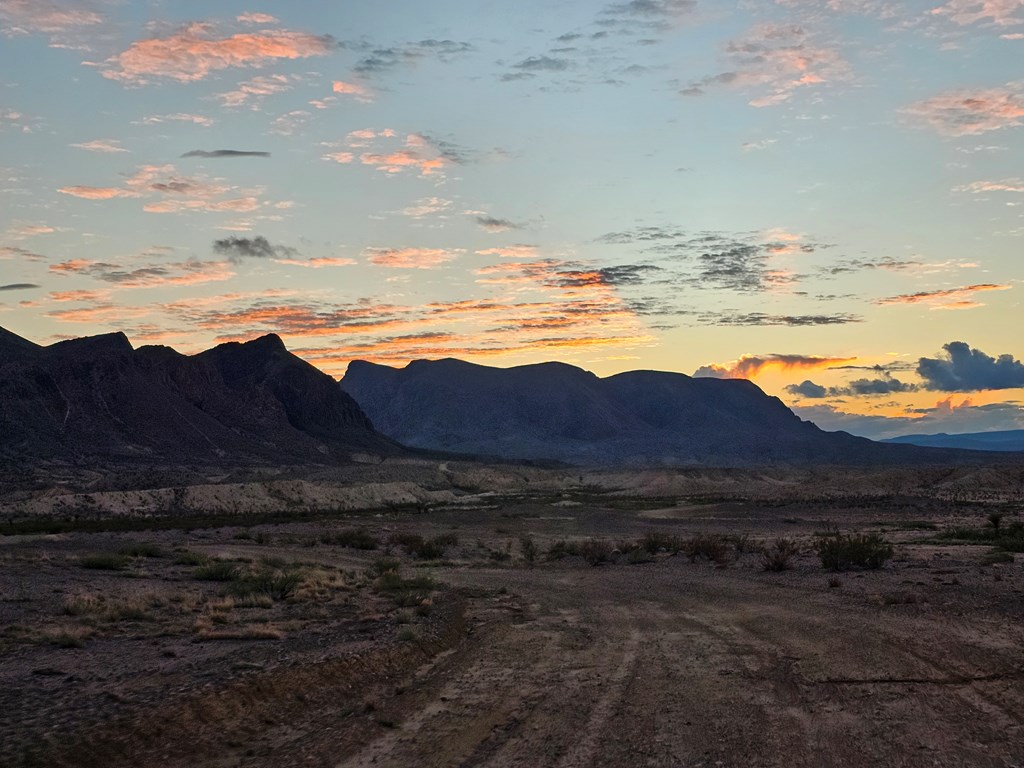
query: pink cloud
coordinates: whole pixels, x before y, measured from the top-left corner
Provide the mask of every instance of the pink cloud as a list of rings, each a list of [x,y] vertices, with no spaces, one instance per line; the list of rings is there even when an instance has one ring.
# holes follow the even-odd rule
[[[1024,83],[1011,83],[1004,87],[972,91],[961,90],[946,92],[925,100],[917,102],[905,108],[904,113],[923,122],[940,133],[953,136],[975,135],[1021,125],[1024,117]]]
[[[258,67],[270,61],[296,59],[329,54],[336,46],[330,36],[320,36],[284,30],[271,30],[237,34],[226,37],[214,37],[212,25],[204,23],[190,23],[168,37],[135,41],[126,50],[107,60],[108,68],[101,73],[107,78],[131,84],[143,84],[154,78],[165,78],[185,82],[201,80],[214,71],[235,67]]]
[[[373,102],[373,94],[368,89],[361,85],[344,81],[333,81],[332,86],[332,91],[338,94],[347,95],[355,97],[357,101],[366,102]]]
[[[137,197],[138,195],[130,190],[118,188],[108,188],[76,185],[65,187],[58,189],[59,193],[90,200],[105,200],[117,198],[132,197]]]
[[[985,21],[992,26],[1010,26],[1024,23],[1024,19],[1018,15],[1024,8],[1024,0],[950,0],[946,4],[933,9],[930,13],[947,17],[957,24],[963,26]]]
[[[122,153],[130,151],[120,146],[120,141],[116,140],[99,139],[86,142],[71,144],[70,146],[88,151],[102,153]]]
[[[307,260],[293,259],[275,259],[274,261],[279,264],[292,265],[309,268],[318,268],[355,265],[357,263],[354,259],[342,257],[315,257]]]
[[[385,249],[380,248],[371,248],[366,251],[370,262],[376,265],[392,268],[421,269],[431,269],[454,259],[462,251],[440,249],[418,248]]]
[[[1024,193],[1024,179],[1015,178],[998,181],[977,181],[964,185],[956,187],[953,191],[963,192],[967,192],[975,194],[991,192],[1001,192]]]
[[[267,76],[258,76],[239,84],[234,91],[217,94],[225,107],[240,107],[252,101],[254,109],[265,97],[287,91],[292,87],[287,76],[278,74]]]
[[[279,19],[269,14],[256,12],[246,12],[237,16],[236,20],[241,23],[258,25],[267,24],[274,24],[279,23]]]
[[[516,245],[490,248],[476,251],[477,254],[485,256],[492,255],[508,258],[532,258],[536,256],[538,251],[537,246],[533,245],[518,244]]]

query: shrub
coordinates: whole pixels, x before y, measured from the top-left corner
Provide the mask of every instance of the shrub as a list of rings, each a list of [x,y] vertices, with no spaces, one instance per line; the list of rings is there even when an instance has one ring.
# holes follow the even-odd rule
[[[893,547],[877,534],[854,534],[846,535],[835,532],[822,537],[816,546],[822,566],[828,570],[841,571],[854,567],[873,569],[882,568],[887,560],[891,559],[894,553]]]
[[[644,547],[637,547],[629,550],[626,556],[627,563],[635,565],[636,564],[642,564],[652,562],[654,559],[653,555]]]
[[[565,540],[557,540],[551,544],[547,552],[547,557],[550,559],[561,559],[572,553],[570,551],[570,544]]]
[[[331,534],[325,534],[321,537],[321,541],[325,544],[340,546],[360,550],[375,550],[379,545],[379,539],[363,528],[357,528],[344,530]]]
[[[519,541],[522,554],[527,563],[533,564],[536,560],[538,552],[537,546],[533,538],[527,535],[525,535],[520,537]]]
[[[236,579],[227,586],[226,593],[232,597],[245,598],[261,595],[265,595],[274,600],[284,600],[292,596],[303,581],[303,575],[295,571],[287,572],[265,571]]]
[[[221,561],[214,561],[195,569],[193,576],[196,580],[207,581],[220,581],[225,582],[235,580],[239,575],[239,567],[232,563]]]
[[[681,538],[676,535],[658,531],[647,532],[639,542],[639,546],[652,555],[664,550],[673,553],[677,553],[683,549],[685,544]]]
[[[578,545],[578,552],[589,565],[596,566],[611,559],[613,547],[608,541],[601,539],[591,538]]]
[[[727,562],[729,558],[729,547],[727,542],[721,535],[699,535],[695,536],[685,543],[683,549],[692,562],[701,557],[713,562],[721,564]]]
[[[795,541],[787,538],[778,538],[771,547],[764,549],[762,553],[762,566],[764,570],[772,572],[780,572],[792,568],[791,561],[792,557],[800,551]]]
[[[87,555],[80,558],[79,563],[83,568],[102,570],[113,570],[118,571],[128,569],[130,562],[130,557],[124,554],[118,553],[97,553],[99,554]]]

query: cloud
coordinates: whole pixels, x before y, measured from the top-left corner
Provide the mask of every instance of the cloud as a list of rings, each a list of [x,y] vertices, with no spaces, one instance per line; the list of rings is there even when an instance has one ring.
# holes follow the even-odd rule
[[[836,325],[840,325],[863,322],[862,316],[847,313],[795,315],[775,315],[757,312],[742,314],[708,313],[701,316],[702,320],[706,322],[724,326],[781,326],[802,327]]]
[[[83,259],[73,259],[68,261],[50,265],[50,271],[59,275],[85,275],[104,282],[115,284],[123,288],[140,288],[157,287],[165,285],[193,285],[230,279],[235,274],[225,262],[207,262],[191,259],[184,262],[152,264],[132,268],[121,264],[94,261]]]
[[[512,68],[526,73],[547,72],[559,72],[567,70],[571,65],[570,60],[563,58],[556,58],[548,56],[533,56],[522,60],[512,65]]]
[[[446,63],[457,57],[474,50],[473,46],[467,43],[450,40],[427,39],[401,46],[369,48],[355,66],[354,71],[366,77],[371,77],[389,73],[399,67],[414,66],[424,60],[433,59]],[[359,47],[353,44],[349,44],[350,49]]]
[[[413,205],[402,210],[402,214],[414,219],[421,219],[430,216],[444,213],[450,209],[453,201],[438,197],[427,197],[416,201]]]
[[[972,298],[979,292],[1008,290],[1013,286],[1002,284],[976,284],[956,288],[917,292],[918,293],[899,295],[880,299],[875,302],[880,305],[913,304],[925,304],[930,305],[932,309],[964,309],[975,308],[983,305]]]
[[[77,185],[59,188],[58,192],[75,197],[91,200],[105,200],[117,198],[125,198],[138,197],[138,194],[130,190],[118,188],[110,188]]]
[[[207,116],[187,113],[172,113],[164,115],[153,115],[144,117],[142,123],[146,125],[158,124],[170,121],[181,122],[188,122],[205,127],[209,127],[213,125],[215,121]]]
[[[234,67],[259,67],[271,61],[297,59],[326,55],[338,47],[332,37],[284,30],[269,30],[236,34],[225,37],[216,37],[212,25],[205,23],[190,23],[167,37],[157,37],[133,42],[126,50],[107,60],[107,68],[101,72],[107,78],[130,84],[144,84],[155,78],[165,78],[183,82],[194,82],[207,77],[211,72]]]
[[[799,26],[775,24],[763,24],[753,28],[744,37],[728,42],[725,53],[731,69],[692,82],[681,93],[688,96],[702,95],[709,87],[725,86],[760,91],[764,94],[748,101],[752,107],[766,107],[786,102],[800,89],[849,79],[849,67],[837,51],[814,42],[807,31]]]
[[[977,181],[961,186],[955,187],[954,191],[976,194],[994,192],[1024,193],[1024,179],[1018,178],[1012,178],[999,181]]]
[[[934,407],[908,409],[903,416],[885,416],[844,412],[832,405],[822,404],[792,408],[799,417],[811,421],[824,430],[831,431],[842,430],[877,440],[913,433],[955,433],[1024,428],[1024,408],[1018,403],[1009,402],[974,405],[967,400],[957,404],[948,398],[937,402]]]
[[[230,261],[237,263],[245,258],[287,259],[298,255],[298,251],[293,247],[271,244],[263,235],[250,238],[233,236],[227,238],[215,240],[212,245],[214,252],[227,257]]]
[[[365,103],[371,103],[374,99],[372,92],[367,88],[358,84],[339,80],[332,83],[332,92],[339,94],[352,96],[358,101]]]
[[[538,247],[534,245],[524,244],[516,244],[508,246],[496,247],[476,251],[477,255],[488,256],[497,256],[505,258],[532,258],[536,256],[538,252]]]
[[[1014,359],[1011,354],[1003,354],[995,358],[960,341],[944,344],[945,356],[936,358],[921,357],[918,362],[917,373],[924,380],[926,389],[951,392],[1007,389],[1024,387],[1024,363]]]
[[[447,144],[429,138],[421,134],[411,133],[402,138],[392,129],[375,130],[371,129],[363,129],[349,132],[343,141],[325,142],[321,146],[342,150],[323,154],[322,159],[342,164],[353,163],[357,154],[351,150],[370,149],[358,154],[361,164],[370,166],[383,173],[394,175],[410,171],[417,172],[422,177],[438,176],[443,177],[443,171],[449,164],[464,161],[463,153]]]
[[[122,153],[130,151],[120,146],[120,140],[115,140],[104,139],[100,140],[96,140],[80,143],[70,144],[71,147],[82,149],[93,152],[102,153]]]
[[[7,291],[27,290],[40,288],[41,286],[31,283],[11,283],[13,284],[0,285],[0,292]]]
[[[951,0],[947,3],[931,10],[931,14],[945,16],[957,24],[963,26],[970,25],[980,22],[986,22],[986,26],[1003,27],[1017,25],[1024,23],[1024,17],[1017,15],[1024,11],[1024,0]]]
[[[818,399],[828,397],[850,397],[882,395],[889,395],[897,393],[916,392],[919,388],[915,385],[902,382],[886,374],[884,378],[864,379],[857,379],[842,387],[825,387],[806,380],[800,384],[786,386],[784,391],[809,399]]]
[[[806,380],[799,384],[786,385],[785,390],[789,393],[805,398],[812,399],[825,398],[828,394],[828,389],[809,380]]]
[[[523,229],[522,225],[517,224],[507,219],[498,218],[488,215],[477,215],[474,220],[484,230],[491,233],[498,233],[515,229]]]
[[[225,107],[241,107],[250,102],[252,109],[258,109],[265,97],[292,90],[291,78],[282,74],[276,74],[267,76],[258,76],[246,81],[239,83],[235,90],[217,94]]]
[[[35,252],[22,248],[14,246],[0,246],[0,258],[10,258],[16,256],[23,258],[30,261],[40,261],[45,260],[45,256]]]
[[[946,92],[903,108],[903,113],[923,123],[940,133],[954,137],[980,134],[1020,126],[1024,117],[1024,82],[1008,83],[1005,87],[979,90],[959,90]]]
[[[391,268],[418,269],[431,269],[454,259],[460,254],[460,250],[433,249],[427,248],[402,248],[398,249],[376,248],[370,248],[365,250],[370,262],[376,265]]]
[[[237,16],[236,20],[241,23],[257,25],[271,24],[275,24],[279,23],[279,19],[269,14],[257,12],[246,12]]]
[[[182,158],[199,157],[204,158],[227,158],[250,157],[270,157],[272,153],[264,151],[248,151],[228,149],[221,149],[212,151],[198,150],[192,150],[179,156]]]
[[[765,370],[772,368],[785,371],[803,369],[826,368],[854,361],[856,358],[846,358],[791,354],[770,354],[768,355],[743,355],[737,360],[727,363],[714,363],[698,368],[692,376],[697,377],[724,378],[753,378]]]
[[[630,2],[612,5],[605,9],[604,13],[612,15],[623,15],[649,17],[662,17],[671,16],[692,11],[697,5],[696,0],[630,0]]]
[[[348,266],[357,264],[356,260],[346,257],[315,257],[307,260],[287,258],[280,258],[274,259],[275,263],[298,266],[308,268],[320,268],[342,266]]]
[[[60,47],[82,48],[86,47],[81,41],[73,39],[72,34],[84,29],[102,25],[104,18],[96,12],[74,7],[76,3],[60,3],[49,0],[3,0],[0,4],[0,33],[7,37],[14,37],[22,35],[41,34],[49,36],[51,46]]]

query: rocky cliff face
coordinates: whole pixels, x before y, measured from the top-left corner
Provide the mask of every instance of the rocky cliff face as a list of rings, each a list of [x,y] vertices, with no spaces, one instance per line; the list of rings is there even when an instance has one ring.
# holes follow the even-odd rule
[[[875,463],[955,460],[955,456],[892,448],[844,433],[825,433],[747,380],[695,379],[682,374],[652,371],[632,371],[603,379],[573,366],[555,363],[499,369],[450,360],[416,361],[401,370],[360,361],[352,362],[340,385],[358,401],[380,431],[408,446],[507,458],[549,459],[587,465],[751,465],[781,463]]]
[[[196,462],[215,459],[235,463],[313,459],[326,462],[345,460],[351,452],[396,453],[399,447],[375,431],[363,411],[330,377],[288,352],[277,336],[266,336],[244,344],[225,344],[194,356],[184,356],[167,347],[145,346],[135,350],[122,333],[69,340],[43,348],[0,328],[0,454],[14,460],[26,458],[80,460],[94,458],[157,461]]]

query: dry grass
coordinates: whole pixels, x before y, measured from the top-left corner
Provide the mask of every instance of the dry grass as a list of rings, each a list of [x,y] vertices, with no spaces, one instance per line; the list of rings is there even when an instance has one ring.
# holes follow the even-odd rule
[[[286,636],[285,632],[276,626],[271,624],[244,625],[222,628],[214,628],[210,626],[201,626],[197,624],[195,635],[196,641],[217,640],[283,640]]]

